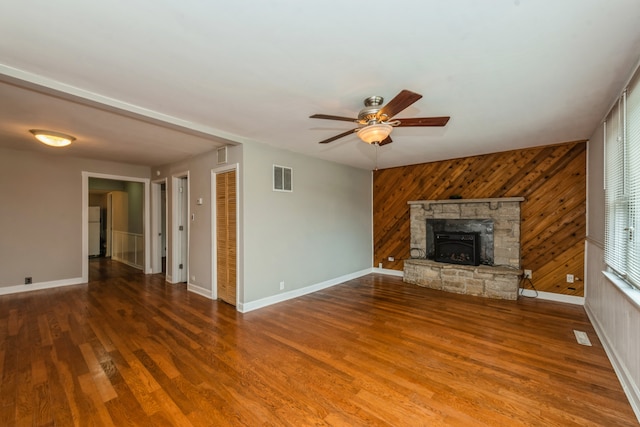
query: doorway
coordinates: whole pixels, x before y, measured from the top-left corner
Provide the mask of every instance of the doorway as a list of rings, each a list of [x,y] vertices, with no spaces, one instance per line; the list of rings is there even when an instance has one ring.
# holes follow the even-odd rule
[[[131,246],[134,248],[132,254],[140,265],[145,274],[151,273],[150,252],[150,216],[149,212],[150,200],[150,180],[145,178],[122,176],[105,174],[82,171],[82,178],[82,282],[88,282],[89,278],[89,221],[90,187],[89,182],[90,178],[106,180],[120,181],[137,184],[140,188],[138,193],[141,200],[139,215],[134,216],[140,220],[134,224],[136,228],[140,228],[140,232]],[[114,242],[110,241],[109,249],[113,252]],[[131,245],[124,245],[128,247]]]
[[[171,283],[182,283],[188,281],[189,255],[188,249],[189,243],[189,181],[188,172],[172,176],[172,231],[171,272],[167,276],[167,280]]]
[[[167,237],[168,233],[167,228],[167,180],[164,179],[152,182],[151,186],[152,198],[152,240],[151,244],[152,258],[151,262],[152,266],[152,274],[161,273],[166,274],[167,268]]]

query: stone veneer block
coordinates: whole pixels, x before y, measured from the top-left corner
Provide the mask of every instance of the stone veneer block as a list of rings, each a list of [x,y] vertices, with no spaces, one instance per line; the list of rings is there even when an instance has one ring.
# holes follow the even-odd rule
[[[404,282],[433,289],[463,294],[493,298],[516,300],[518,296],[519,280],[523,270],[506,267],[480,266],[455,265],[420,259],[409,259],[404,261]]]

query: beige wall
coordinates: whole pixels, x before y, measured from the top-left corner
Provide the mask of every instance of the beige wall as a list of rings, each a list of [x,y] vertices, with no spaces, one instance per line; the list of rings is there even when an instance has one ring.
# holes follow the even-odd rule
[[[0,288],[24,284],[24,277],[32,276],[34,284],[48,282],[73,280],[82,277],[82,171],[140,178],[149,178],[149,167],[67,157],[58,152],[54,155],[15,150],[0,149]]]
[[[125,187],[128,199],[127,203],[128,211],[128,232],[138,234],[144,234],[144,184],[140,182],[126,182]]]

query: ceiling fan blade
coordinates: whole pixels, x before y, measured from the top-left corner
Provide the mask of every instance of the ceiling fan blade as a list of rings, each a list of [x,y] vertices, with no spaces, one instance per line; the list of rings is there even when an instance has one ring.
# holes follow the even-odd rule
[[[380,120],[385,121],[390,119],[394,116],[414,103],[423,96],[408,90],[403,90],[397,95],[389,102],[378,112],[377,116]]]
[[[387,136],[384,140],[378,143],[379,146],[382,146],[393,142],[393,141],[390,136]]]
[[[310,118],[336,120],[344,121],[353,122],[357,123],[359,121],[357,119],[339,116],[330,115],[322,114],[315,114],[310,116]]]
[[[400,123],[398,127],[423,126],[445,126],[451,117],[446,116],[441,117],[433,117],[415,118],[397,119]]]
[[[319,142],[321,144],[325,144],[331,142],[348,135],[353,133],[357,131],[359,129],[357,128],[350,130],[342,133],[333,137],[329,138]]]

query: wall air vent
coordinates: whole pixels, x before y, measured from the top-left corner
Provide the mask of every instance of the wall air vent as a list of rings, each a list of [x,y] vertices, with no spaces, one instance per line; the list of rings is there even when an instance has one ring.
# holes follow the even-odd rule
[[[273,165],[273,191],[292,192],[292,168],[283,166]]]

